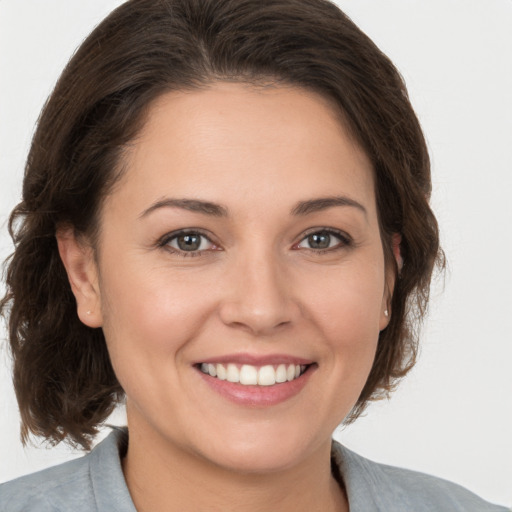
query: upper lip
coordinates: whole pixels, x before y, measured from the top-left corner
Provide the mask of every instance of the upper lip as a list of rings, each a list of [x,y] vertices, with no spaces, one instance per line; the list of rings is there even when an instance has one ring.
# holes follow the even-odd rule
[[[258,355],[244,353],[240,354],[231,354],[212,357],[198,361],[196,364],[204,363],[209,364],[227,364],[231,363],[243,365],[244,364],[255,366],[286,364],[307,365],[314,363],[314,360],[307,359],[286,354],[278,354]]]

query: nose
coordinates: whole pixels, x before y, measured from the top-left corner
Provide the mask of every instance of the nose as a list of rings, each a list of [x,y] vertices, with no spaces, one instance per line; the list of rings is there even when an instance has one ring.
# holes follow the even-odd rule
[[[293,296],[293,283],[290,274],[279,260],[268,251],[241,255],[233,266],[228,278],[228,282],[224,283],[223,299],[219,309],[221,319],[226,325],[244,330],[258,336],[270,335],[279,329],[296,322],[300,314],[299,304]]]

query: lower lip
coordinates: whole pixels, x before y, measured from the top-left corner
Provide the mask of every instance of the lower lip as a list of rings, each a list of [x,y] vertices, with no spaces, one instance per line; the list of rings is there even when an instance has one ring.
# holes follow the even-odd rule
[[[316,365],[311,365],[307,369],[301,376],[291,381],[270,386],[248,385],[244,385],[223,380],[213,377],[204,373],[199,369],[196,369],[207,385],[216,392],[231,401],[240,405],[256,407],[263,407],[276,405],[290,399],[300,393],[314,372]]]

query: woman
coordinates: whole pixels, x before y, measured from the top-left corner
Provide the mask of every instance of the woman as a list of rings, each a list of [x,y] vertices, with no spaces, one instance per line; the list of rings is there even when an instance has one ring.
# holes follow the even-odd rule
[[[425,311],[432,268],[441,260],[436,221],[428,205],[430,174],[425,141],[394,66],[334,5],[323,1],[131,0],[114,12],[92,33],[68,65],[42,115],[28,160],[22,201],[11,217],[17,250],[8,266],[6,295],[15,384],[26,438],[30,432],[55,442],[65,440],[88,448],[99,424],[125,396],[129,429],[114,432],[86,458],[1,486],[1,510],[277,510],[503,510],[454,485],[433,478],[374,464],[330,441],[336,425],[356,419],[370,401],[388,393],[415,363],[414,319]]]

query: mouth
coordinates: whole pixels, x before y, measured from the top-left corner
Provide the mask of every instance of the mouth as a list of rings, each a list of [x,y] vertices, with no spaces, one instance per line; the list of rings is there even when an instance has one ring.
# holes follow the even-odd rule
[[[294,381],[302,376],[314,364],[299,364],[287,363],[259,365],[228,363],[216,363],[200,363],[196,366],[202,373],[221,381],[225,381],[244,386],[272,386]]]
[[[286,402],[301,393],[318,367],[317,362],[284,354],[277,354],[260,356],[252,354],[228,354],[197,362],[194,367],[204,383],[217,394],[240,406],[260,409]]]

